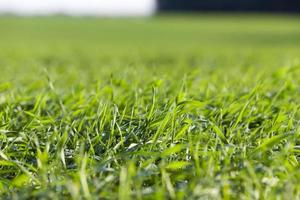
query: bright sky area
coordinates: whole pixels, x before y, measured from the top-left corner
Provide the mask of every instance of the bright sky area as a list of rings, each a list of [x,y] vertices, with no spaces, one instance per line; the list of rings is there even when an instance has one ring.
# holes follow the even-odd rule
[[[88,15],[111,16],[145,16],[150,15],[154,13],[156,8],[156,0],[0,0],[0,13],[11,13],[21,15],[39,15],[58,14],[56,13],[71,15]]]

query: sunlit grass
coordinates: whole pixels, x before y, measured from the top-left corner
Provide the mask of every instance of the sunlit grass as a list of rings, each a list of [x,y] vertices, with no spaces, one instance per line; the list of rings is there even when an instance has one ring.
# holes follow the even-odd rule
[[[118,19],[26,18],[0,18],[0,51],[0,192],[2,198],[29,199],[34,198],[57,199],[118,199],[269,199],[284,198],[295,199],[300,198],[299,169],[300,142],[299,138],[300,66],[300,20],[295,16],[223,16],[162,16],[151,19]]]

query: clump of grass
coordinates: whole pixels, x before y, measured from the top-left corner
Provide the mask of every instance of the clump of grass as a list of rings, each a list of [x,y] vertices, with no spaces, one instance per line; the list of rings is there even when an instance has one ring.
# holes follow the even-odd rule
[[[63,54],[69,51],[60,51],[60,55],[56,55],[52,48],[46,49],[44,55],[32,50],[30,58],[22,59],[24,55],[20,46],[14,47],[18,52],[3,60],[12,65],[11,71],[3,66],[3,71],[7,76],[0,85],[0,196],[4,198],[27,199],[31,198],[52,199],[99,199],[166,199],[241,199],[288,198],[295,199],[300,196],[299,171],[299,104],[300,100],[299,91],[299,63],[291,62],[285,67],[274,65],[272,61],[279,63],[281,59],[291,61],[285,57],[280,57],[281,51],[275,47],[257,45],[259,53],[255,53],[244,48],[244,44],[235,47],[226,53],[222,49],[214,48],[205,53],[196,48],[182,51],[179,47],[163,55],[144,51],[137,59],[128,54],[98,58],[95,48],[89,57],[86,53],[91,47],[75,42],[75,49],[71,48],[69,52],[76,52],[76,48],[82,52],[81,56]],[[172,18],[161,18],[149,25],[143,25],[144,28],[166,31],[163,25],[173,26]],[[300,50],[290,45],[287,52],[291,55]],[[188,30],[198,31],[190,24],[180,23]],[[210,22],[219,25],[214,19],[206,19],[200,23]],[[67,40],[61,40],[63,47],[69,48]],[[105,26],[112,27],[111,23],[119,22],[102,22]],[[28,22],[32,27],[40,21]],[[50,40],[56,40],[59,36],[51,36]],[[71,19],[68,26],[74,26]],[[56,25],[50,20],[49,25]],[[181,36],[171,36],[177,39]],[[84,32],[81,37],[89,33]]]

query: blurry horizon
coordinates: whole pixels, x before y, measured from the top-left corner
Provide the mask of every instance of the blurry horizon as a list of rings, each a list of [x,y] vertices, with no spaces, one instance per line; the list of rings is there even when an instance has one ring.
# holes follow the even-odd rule
[[[79,16],[119,17],[124,17],[131,16],[136,17],[151,16],[157,13],[166,12],[195,12],[199,13],[212,11],[221,12],[282,12],[294,13],[300,12],[300,2],[296,0],[247,0],[243,1],[227,0],[222,1],[216,0],[135,0],[89,0],[88,2],[83,0],[0,0],[0,15],[36,16],[58,15]]]

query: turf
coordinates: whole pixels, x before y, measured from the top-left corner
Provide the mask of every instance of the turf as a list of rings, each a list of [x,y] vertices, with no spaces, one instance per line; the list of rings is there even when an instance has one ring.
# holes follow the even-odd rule
[[[140,19],[115,19],[48,17],[34,18],[0,17],[0,197],[4,199],[203,199],[300,199],[300,127],[300,110],[300,20],[299,16],[275,15],[217,15],[165,15]]]

